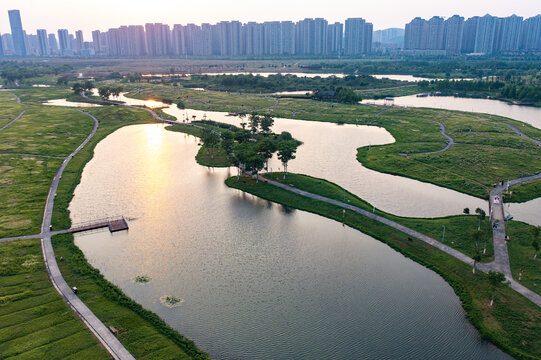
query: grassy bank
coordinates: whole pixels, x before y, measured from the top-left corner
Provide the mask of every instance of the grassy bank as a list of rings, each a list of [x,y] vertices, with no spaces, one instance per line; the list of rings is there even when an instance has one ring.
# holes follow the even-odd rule
[[[14,242],[0,243],[0,292],[0,358],[35,359],[110,359],[109,355],[78,318],[72,313],[52,286],[46,273],[39,240],[27,240]]]
[[[214,167],[227,167],[231,166],[231,160],[229,156],[226,151],[222,148],[220,144],[217,144],[214,149],[210,149],[207,145],[202,145],[197,154],[196,159],[197,163],[203,166]],[[184,124],[175,124],[177,125],[168,126],[166,129],[170,131],[180,132],[188,134],[200,138],[203,131],[202,129],[192,126]],[[215,130],[213,126],[208,128],[212,128]]]
[[[253,179],[242,177],[238,182],[236,177],[230,177],[225,183],[229,186],[284,205],[318,214],[344,223],[384,242],[404,255],[437,272],[449,283],[460,298],[468,318],[478,329],[482,337],[491,341],[518,359],[541,359],[541,340],[538,335],[541,331],[541,312],[538,307],[506,286],[498,286],[495,290],[495,298],[494,307],[489,305],[492,290],[486,275],[479,273],[473,274],[470,267],[448,255],[416,239],[409,240],[408,236],[380,223],[349,211],[343,216],[342,208],[298,195],[262,182],[256,183]]]
[[[508,190],[510,192],[504,192],[505,201],[507,202],[520,203],[525,202],[537,197],[541,192],[541,180],[538,180],[514,186]]]

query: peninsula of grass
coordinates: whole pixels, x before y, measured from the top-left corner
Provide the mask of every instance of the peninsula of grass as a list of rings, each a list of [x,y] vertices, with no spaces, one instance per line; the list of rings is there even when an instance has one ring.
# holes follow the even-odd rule
[[[203,166],[212,167],[228,167],[232,165],[232,161],[226,151],[221,146],[221,144],[217,144],[214,149],[210,149],[207,145],[202,145],[196,156],[197,163]],[[172,131],[185,133],[200,138],[204,130],[200,128],[186,124],[176,124],[171,126],[166,127],[167,130]],[[209,126],[204,126],[210,130],[216,131],[223,130],[217,127]],[[202,124],[197,123],[197,126],[202,126]]]
[[[520,203],[525,202],[537,197],[541,194],[541,180],[537,180],[535,181],[529,182],[514,186],[504,193],[505,202]]]
[[[79,319],[74,315],[51,285],[44,264],[39,240],[26,240],[0,243],[0,310],[0,358],[5,359],[11,358],[22,359],[110,359],[109,355]]]
[[[472,273],[471,267],[431,246],[421,241],[410,238],[405,234],[378,222],[351,211],[346,211],[345,215],[340,207],[299,195],[261,181],[257,182],[253,178],[233,176],[225,181],[228,186],[283,205],[321,215],[343,223],[381,241],[415,261],[437,272],[451,285],[461,301],[467,317],[479,331],[482,337],[492,342],[517,359],[541,359],[541,339],[538,335],[541,331],[541,311],[539,307],[503,284],[493,289],[488,280],[486,275],[480,272]],[[315,191],[320,187],[317,179],[305,178],[301,182],[312,184],[303,189]],[[335,194],[328,184],[324,184],[323,196]],[[490,307],[490,301],[493,290],[495,294],[494,305]],[[294,181],[293,176],[288,175],[287,181]]]

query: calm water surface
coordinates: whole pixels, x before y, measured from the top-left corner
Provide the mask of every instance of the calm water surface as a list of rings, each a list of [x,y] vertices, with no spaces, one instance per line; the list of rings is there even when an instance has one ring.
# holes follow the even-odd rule
[[[213,170],[197,165],[194,159],[198,149],[195,137],[167,131],[160,125],[141,125],[121,128],[98,144],[94,157],[86,166],[70,207],[73,222],[120,214],[130,218],[130,231],[113,235],[106,232],[77,235],[76,242],[93,265],[131,297],[166,320],[168,324],[195,341],[199,347],[218,359],[508,359],[507,355],[480,339],[477,332],[466,320],[458,299],[448,285],[435,273],[417,264],[370,237],[331,220],[301,211],[290,210],[226,187],[223,182],[229,174],[229,169]],[[180,307],[166,308],[159,300],[162,295],[174,295],[185,300]],[[138,275],[149,275],[153,281],[145,285],[134,284],[133,278]]]

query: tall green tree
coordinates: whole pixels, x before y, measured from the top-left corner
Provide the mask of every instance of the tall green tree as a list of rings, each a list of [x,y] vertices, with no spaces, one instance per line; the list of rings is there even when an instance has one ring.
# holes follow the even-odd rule
[[[289,140],[287,141],[283,141],[279,142],[278,146],[278,150],[277,157],[282,163],[284,167],[284,180],[286,177],[287,169],[289,161],[296,158],[295,154],[298,146],[298,143],[294,140]]]

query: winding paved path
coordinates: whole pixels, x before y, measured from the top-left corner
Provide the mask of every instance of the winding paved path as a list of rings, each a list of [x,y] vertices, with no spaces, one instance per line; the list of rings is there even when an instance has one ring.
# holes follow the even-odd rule
[[[417,155],[422,155],[438,153],[446,151],[454,145],[455,143],[454,139],[449,136],[446,132],[446,128],[444,124],[440,122],[434,121],[436,123],[440,125],[440,134],[447,138],[447,145],[443,148],[439,150],[429,152],[409,153],[400,153],[398,154],[402,156]]]
[[[24,109],[18,116],[10,121],[6,124],[0,128],[0,131],[4,130],[6,128],[16,121],[20,119],[26,111],[28,109]]]
[[[95,134],[98,128],[99,122],[95,117],[88,113],[78,110],[94,119],[94,126],[90,134],[63,162],[56,174],[50,187],[46,203],[42,225],[42,239],[41,243],[46,269],[53,285],[57,291],[68,305],[74,312],[86,325],[100,342],[115,359],[135,359],[110,331],[74,293],[70,287],[63,278],[57,263],[51,241],[51,235],[50,228],[54,205],[54,200],[60,179],[62,174],[69,162],[91,139]]]

